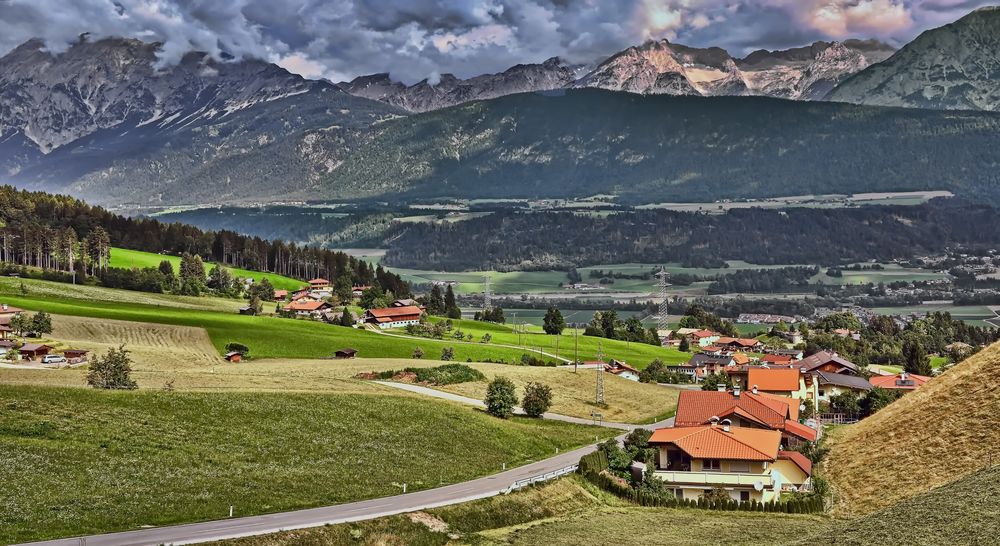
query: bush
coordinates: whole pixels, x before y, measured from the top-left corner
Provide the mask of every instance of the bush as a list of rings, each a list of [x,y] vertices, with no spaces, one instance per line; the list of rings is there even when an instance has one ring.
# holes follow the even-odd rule
[[[540,383],[531,382],[526,385],[522,405],[526,414],[531,417],[540,417],[548,410],[551,405],[552,397],[552,389],[547,385]]]
[[[131,357],[123,344],[117,348],[111,348],[103,357],[97,357],[91,362],[89,371],[87,375],[87,383],[95,388],[104,389],[121,389],[130,390],[138,388],[136,382],[131,379]]]
[[[445,361],[450,361],[454,359],[454,348],[450,347],[446,347],[442,349],[440,360]]]
[[[225,345],[225,350],[227,353],[232,352],[238,353],[244,357],[248,356],[250,352],[248,346],[241,343],[235,342],[230,342]]]
[[[420,359],[424,356],[424,352],[423,351],[420,347],[416,347],[412,353],[412,357],[415,359]]]
[[[518,401],[515,390],[515,386],[511,380],[503,376],[499,376],[489,383],[485,400],[487,412],[493,416],[505,419],[512,416],[514,408]]]

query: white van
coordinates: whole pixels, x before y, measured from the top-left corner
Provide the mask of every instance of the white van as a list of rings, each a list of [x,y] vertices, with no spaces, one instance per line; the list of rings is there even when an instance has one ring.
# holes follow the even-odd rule
[[[68,361],[64,356],[60,355],[55,355],[51,354],[43,356],[42,361],[43,364],[64,363]]]

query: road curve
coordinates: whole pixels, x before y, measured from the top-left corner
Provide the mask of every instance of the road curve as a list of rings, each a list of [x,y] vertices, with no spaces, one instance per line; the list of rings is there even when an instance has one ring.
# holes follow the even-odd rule
[[[500,473],[460,483],[422,491],[337,505],[272,514],[234,518],[105,534],[28,543],[32,546],[131,546],[191,544],[266,534],[289,530],[360,521],[465,502],[497,495],[507,490],[517,481],[530,479],[575,465],[582,456],[596,449],[596,443]],[[406,388],[412,391],[471,405],[480,405],[481,401],[429,389],[421,390]],[[652,429],[672,426],[673,418],[648,425],[604,424],[621,430],[642,427]],[[553,414],[548,418],[593,424],[589,421]]]

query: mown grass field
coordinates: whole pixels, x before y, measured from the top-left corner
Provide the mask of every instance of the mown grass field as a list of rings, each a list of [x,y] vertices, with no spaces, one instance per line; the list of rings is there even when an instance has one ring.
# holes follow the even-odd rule
[[[333,544],[435,546],[458,544],[496,545],[579,545],[586,544],[659,545],[774,545],[790,543],[803,536],[821,535],[831,526],[828,517],[670,509],[647,509],[628,505],[574,476],[511,494],[432,510],[356,523],[301,530],[216,543],[212,546],[316,546]]]
[[[176,274],[179,270],[181,259],[177,256],[138,251],[114,247],[111,251],[110,266],[121,268],[137,268],[158,267],[161,261],[165,260],[170,261],[173,265]],[[228,266],[223,266],[231,271],[234,276],[242,278],[253,278],[257,283],[265,278],[277,289],[296,290],[306,285],[303,281],[275,274],[247,270]],[[205,267],[207,273],[214,264],[206,262]]]
[[[1000,460],[1000,435],[996,434],[995,413],[1000,404],[1000,392],[988,379],[1000,374],[1000,345],[994,344],[931,380],[925,385],[857,424],[838,428],[829,435],[830,452],[823,464],[824,472],[836,491],[835,513],[847,516],[869,514],[982,469],[990,459]]]
[[[996,494],[1000,489],[1000,467],[995,466],[983,470],[865,517],[837,524],[825,540],[828,545],[859,546],[873,544],[904,544],[916,546],[933,546],[945,544],[995,544],[1000,530],[1000,505],[996,501]]]
[[[238,516],[331,504],[400,493],[398,485],[405,482],[414,491],[496,472],[505,463],[511,467],[592,442],[595,435],[610,436],[613,430],[522,418],[499,420],[473,409],[412,396],[375,395],[150,392],[106,392],[83,389],[0,386],[0,484],[0,542],[5,543],[221,518],[232,504]]]

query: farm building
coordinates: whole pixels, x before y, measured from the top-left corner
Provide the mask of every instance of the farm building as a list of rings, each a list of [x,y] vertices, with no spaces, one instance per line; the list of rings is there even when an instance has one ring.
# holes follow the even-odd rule
[[[352,359],[356,357],[358,353],[358,350],[351,348],[346,348],[338,350],[333,354],[336,359]]]
[[[23,359],[28,360],[34,360],[49,354],[52,348],[46,345],[30,343],[22,346],[19,350]]]
[[[234,352],[229,352],[224,355],[225,360],[229,362],[236,363],[241,362],[243,357],[242,353],[237,352],[233,351]]]
[[[421,316],[422,312],[418,307],[412,306],[398,307],[371,309],[366,312],[363,318],[365,323],[377,325],[380,329],[399,328],[414,324],[418,324]]]

